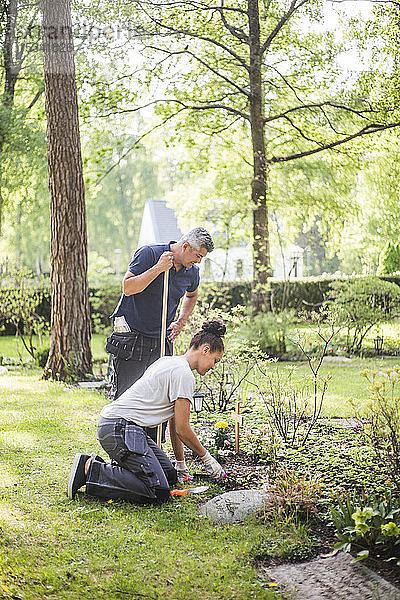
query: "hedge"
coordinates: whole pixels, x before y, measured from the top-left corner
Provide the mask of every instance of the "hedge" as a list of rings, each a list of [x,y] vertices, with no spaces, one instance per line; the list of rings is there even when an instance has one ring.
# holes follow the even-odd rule
[[[111,328],[112,323],[110,317],[121,295],[121,286],[113,284],[105,287],[89,290],[89,300],[92,325],[93,332],[100,332],[107,328]],[[39,315],[45,317],[46,323],[50,326],[51,303],[51,299],[49,290],[44,290],[41,301],[37,306],[36,310]],[[15,327],[0,317],[0,335],[15,335]],[[6,293],[6,290],[1,290],[2,293]]]
[[[282,305],[282,299],[284,292],[286,296],[285,307],[294,309],[298,312],[306,310],[318,310],[324,300],[329,298],[332,285],[335,281],[351,281],[357,277],[341,278],[333,277],[316,277],[304,279],[295,279],[288,281],[273,279],[269,280],[269,302],[275,312],[279,312]],[[248,305],[251,297],[251,282],[214,283],[204,282],[200,286],[199,302],[223,310],[227,310],[237,305]],[[100,332],[112,327],[110,317],[119,299],[122,287],[118,284],[109,284],[111,285],[89,290],[89,299],[93,332]],[[44,316],[48,324],[50,320],[50,293],[47,289],[43,294],[41,303],[37,307],[38,314]],[[0,318],[0,335],[11,335],[15,333],[14,327]],[[395,283],[400,287],[400,275],[384,275],[379,279]]]

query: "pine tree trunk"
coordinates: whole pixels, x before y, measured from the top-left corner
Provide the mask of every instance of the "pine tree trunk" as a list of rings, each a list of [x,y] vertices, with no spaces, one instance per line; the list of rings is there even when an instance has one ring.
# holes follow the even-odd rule
[[[51,321],[50,352],[43,376],[62,380],[81,378],[92,372],[92,361],[90,343],[91,336],[87,273],[87,244],[86,213],[78,115],[70,0],[41,0],[43,19],[42,31],[44,63],[45,101],[46,105],[49,183],[51,203]]]
[[[251,92],[250,103],[251,135],[252,139],[253,157],[252,201],[253,211],[253,282],[251,302],[254,313],[258,312],[262,309],[268,310],[267,280],[272,274],[270,256],[267,199],[267,173],[264,131],[262,75],[261,71],[262,61],[262,54],[260,40],[260,22],[258,0],[248,0],[249,27],[250,39],[250,88]]]

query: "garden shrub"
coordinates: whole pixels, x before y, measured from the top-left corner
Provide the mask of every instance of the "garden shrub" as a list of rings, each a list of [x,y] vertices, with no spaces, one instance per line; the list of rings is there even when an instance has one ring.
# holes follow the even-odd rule
[[[112,321],[110,317],[116,306],[121,295],[121,283],[114,283],[107,284],[103,284],[102,287],[94,288],[89,290],[89,297],[92,327],[94,333],[102,333],[106,330],[112,328]]]
[[[306,311],[318,311],[330,294],[332,285],[338,278],[330,277],[312,277],[304,279],[297,279],[285,280],[271,279],[269,282],[271,293],[271,310],[279,312],[282,306],[288,309],[293,309],[296,313]]]
[[[362,347],[363,340],[372,327],[382,321],[389,321],[400,315],[400,288],[395,284],[376,277],[372,277],[344,282],[335,282],[331,299],[327,302],[327,306],[335,310],[346,331],[346,345],[349,351],[359,353]]]
[[[49,354],[50,349],[49,345],[44,345],[36,350],[35,359],[35,360],[37,364],[40,368],[44,368],[46,365]]]
[[[251,282],[231,282],[206,282],[202,281],[199,290],[199,303],[214,309],[221,309],[225,311],[239,305],[244,306],[248,304],[250,300],[251,290]]]
[[[186,325],[174,344],[176,354],[184,353],[187,349],[194,332],[200,331],[203,321],[221,317],[227,327],[227,332],[224,339],[225,351],[223,358],[209,374],[207,378],[196,377],[198,388],[205,391],[205,408],[211,411],[217,411],[224,412],[233,407],[234,401],[245,393],[248,386],[247,377],[255,366],[255,360],[261,354],[257,345],[246,340],[238,339],[236,332],[243,320],[243,307],[237,307],[227,312],[213,308],[208,305],[197,305],[190,316]]]
[[[257,343],[261,351],[267,355],[278,356],[282,356],[287,351],[287,337],[289,329],[294,324],[295,315],[293,310],[285,310],[279,313],[263,312],[248,318],[246,323],[241,328],[240,333],[243,338],[249,340],[250,342]]]
[[[370,400],[363,409],[364,418],[358,418],[359,430],[365,442],[371,446],[379,461],[385,464],[393,482],[400,492],[400,367],[395,367],[378,370],[367,370],[361,373],[369,383]]]
[[[43,302],[43,290],[37,288],[37,281],[27,269],[21,268],[10,272],[7,280],[3,282],[3,286],[0,292],[0,320],[12,324],[15,330],[16,336],[21,339],[23,345],[30,356],[34,359],[37,348],[34,344],[34,336],[40,336],[45,333],[47,328],[45,318],[38,312],[38,308]]]
[[[346,552],[357,551],[357,559],[367,558],[371,553],[378,558],[388,561],[396,561],[400,566],[400,501],[398,497],[394,498],[390,492],[383,495],[379,494],[360,494],[355,492],[350,496],[337,499],[335,505],[331,507],[330,512],[336,535],[339,540],[335,547]]]
[[[393,242],[389,240],[380,254],[379,259],[379,263],[377,273],[378,275],[382,275],[394,273],[400,270],[400,244],[397,242]]]
[[[329,345],[337,332],[334,314],[323,315],[315,315],[317,329],[314,333],[322,344],[318,355],[311,355],[308,351],[307,340],[301,332],[293,336],[292,341],[296,344],[307,361],[310,371],[308,376],[297,377],[293,368],[285,369],[276,368],[273,372],[268,372],[258,363],[258,369],[262,376],[257,385],[260,396],[266,407],[270,423],[284,442],[295,448],[306,444],[312,430],[316,425],[319,419],[329,379],[320,377],[320,371],[323,359]]]
[[[273,474],[272,480],[268,488],[269,502],[263,510],[265,516],[275,512],[279,514],[283,513],[287,516],[295,517],[300,520],[308,517],[311,513],[316,514],[321,492],[322,481],[320,476],[305,472],[301,475],[293,471],[284,469]]]

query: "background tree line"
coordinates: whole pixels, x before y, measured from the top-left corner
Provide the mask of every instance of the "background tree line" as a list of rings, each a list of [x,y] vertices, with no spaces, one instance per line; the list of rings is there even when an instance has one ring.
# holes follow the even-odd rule
[[[349,272],[375,272],[383,246],[398,235],[397,205],[398,85],[398,6],[379,2],[360,19],[340,7],[327,11],[327,3],[308,0],[261,3],[255,0],[216,3],[186,0],[176,3],[137,0],[132,3],[102,1],[89,8],[86,2],[71,2],[88,218],[89,248],[93,257],[102,257],[104,270],[113,269],[115,247],[123,250],[121,261],[127,262],[135,247],[145,198],[166,195],[176,208],[183,227],[208,219],[228,244],[241,239],[252,240],[254,263],[253,306],[264,306],[265,282],[271,273],[271,246],[281,236],[311,248],[310,272],[339,269]],[[43,273],[49,270],[49,202],[46,178],[44,87],[40,39],[39,3],[25,4],[16,0],[4,2],[0,22],[3,52],[1,75],[0,140],[0,206],[2,218],[1,249],[3,256]],[[355,57],[353,71],[340,58],[347,53]]]

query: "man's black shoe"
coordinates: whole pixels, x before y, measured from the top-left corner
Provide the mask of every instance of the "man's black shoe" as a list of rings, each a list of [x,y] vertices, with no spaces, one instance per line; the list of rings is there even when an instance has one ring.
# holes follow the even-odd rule
[[[67,491],[69,499],[74,499],[77,491],[79,489],[86,483],[85,464],[90,457],[89,455],[77,453],[74,458],[68,482],[68,491]]]

